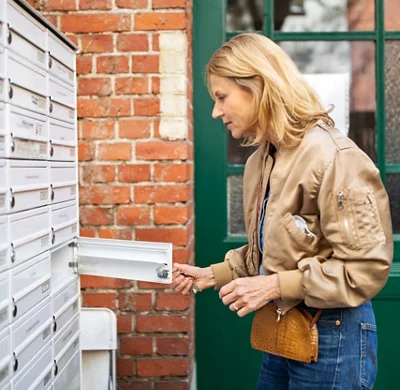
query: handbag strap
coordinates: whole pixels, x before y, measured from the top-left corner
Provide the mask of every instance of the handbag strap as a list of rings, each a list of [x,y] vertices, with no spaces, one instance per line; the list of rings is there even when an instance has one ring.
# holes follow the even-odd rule
[[[315,315],[309,326],[310,330],[311,330],[318,320],[322,313],[323,309],[320,309]]]

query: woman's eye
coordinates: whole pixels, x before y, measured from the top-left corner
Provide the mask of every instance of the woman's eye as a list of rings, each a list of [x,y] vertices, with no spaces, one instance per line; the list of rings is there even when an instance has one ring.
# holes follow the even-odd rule
[[[225,97],[223,96],[218,96],[218,100],[222,102],[224,101]]]

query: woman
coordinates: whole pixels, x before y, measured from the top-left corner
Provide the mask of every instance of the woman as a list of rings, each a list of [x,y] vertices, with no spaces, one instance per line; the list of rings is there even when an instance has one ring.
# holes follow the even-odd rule
[[[224,44],[213,56],[206,69],[208,86],[215,103],[212,116],[223,121],[235,139],[246,139],[247,143],[259,146],[246,163],[243,188],[244,210],[248,245],[228,252],[224,262],[201,268],[180,264],[174,264],[174,289],[185,294],[209,288],[219,289],[221,301],[240,317],[272,304],[276,305],[276,322],[298,309],[308,313],[315,319],[319,334],[318,358],[308,363],[265,351],[259,377],[259,390],[340,389],[372,389],[377,371],[377,340],[375,319],[370,300],[381,290],[387,280],[393,253],[392,232],[387,195],[375,165],[352,141],[333,128],[333,121],[290,59],[276,44],[260,34],[240,34]]]

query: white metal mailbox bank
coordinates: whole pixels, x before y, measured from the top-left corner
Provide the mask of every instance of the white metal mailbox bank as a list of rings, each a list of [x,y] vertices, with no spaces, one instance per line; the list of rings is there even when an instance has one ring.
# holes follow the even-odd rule
[[[75,56],[77,48],[32,8],[21,0],[0,0],[0,390],[79,389],[81,385],[80,314],[80,296],[79,273],[166,283],[171,283],[172,246],[168,244],[82,238],[78,237],[78,182]]]

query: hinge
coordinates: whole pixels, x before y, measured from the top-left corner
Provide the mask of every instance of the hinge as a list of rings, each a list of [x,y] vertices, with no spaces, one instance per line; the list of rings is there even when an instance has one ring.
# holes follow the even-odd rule
[[[73,262],[69,262],[68,265],[71,269],[72,267],[74,271],[74,273],[79,274],[79,266],[78,262],[74,261]]]

